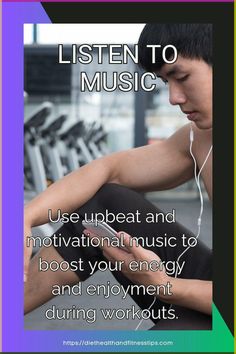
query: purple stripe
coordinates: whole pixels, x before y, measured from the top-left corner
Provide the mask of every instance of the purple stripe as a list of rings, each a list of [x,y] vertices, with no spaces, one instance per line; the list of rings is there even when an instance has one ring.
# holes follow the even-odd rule
[[[2,282],[3,286],[3,351],[17,351],[24,346],[22,331],[24,327],[22,310],[23,298],[23,202],[24,198],[23,193],[23,123],[24,117],[23,94],[23,23],[46,22],[50,22],[40,3],[27,4],[27,6],[21,3],[3,3],[3,40],[2,44],[3,52],[3,108],[2,137],[3,161],[2,159],[3,181],[3,235],[2,246],[3,278]]]

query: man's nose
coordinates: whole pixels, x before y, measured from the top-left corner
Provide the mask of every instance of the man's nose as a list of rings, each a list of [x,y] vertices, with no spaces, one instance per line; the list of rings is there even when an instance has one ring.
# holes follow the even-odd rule
[[[182,104],[186,102],[186,95],[184,93],[177,85],[173,84],[169,86],[169,101],[171,105],[178,105]]]

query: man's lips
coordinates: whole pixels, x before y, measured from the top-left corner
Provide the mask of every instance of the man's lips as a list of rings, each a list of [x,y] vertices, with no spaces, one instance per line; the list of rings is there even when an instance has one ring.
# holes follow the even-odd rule
[[[189,111],[183,110],[181,111],[185,114],[190,114],[195,112],[197,111]]]
[[[186,114],[188,119],[191,120],[195,120],[196,116],[196,113],[198,112],[194,111],[183,111],[184,114]]]

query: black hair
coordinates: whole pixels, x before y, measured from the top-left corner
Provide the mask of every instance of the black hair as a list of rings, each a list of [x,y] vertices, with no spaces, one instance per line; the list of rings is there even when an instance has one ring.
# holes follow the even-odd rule
[[[165,63],[162,57],[162,51],[164,46],[169,45],[175,46],[179,55],[186,58],[195,59],[203,59],[207,64],[212,65],[212,24],[147,24],[141,33],[138,44],[139,50],[139,65],[148,71],[152,72],[160,70]],[[161,45],[161,48],[156,48],[156,58],[155,63],[152,63],[152,53],[151,48],[145,47],[148,45],[156,45]],[[166,58],[169,60],[173,54],[173,49],[166,49]]]

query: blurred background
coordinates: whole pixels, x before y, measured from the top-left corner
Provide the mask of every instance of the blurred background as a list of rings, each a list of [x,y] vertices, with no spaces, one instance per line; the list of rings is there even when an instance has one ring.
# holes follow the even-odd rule
[[[178,107],[171,106],[168,101],[168,88],[158,79],[157,84],[158,91],[148,92],[141,90],[137,92],[122,92],[118,89],[113,92],[80,92],[79,73],[85,70],[90,76],[99,71],[105,71],[112,75],[113,71],[119,72],[128,71],[132,73],[140,70],[131,60],[126,64],[108,64],[106,59],[102,65],[95,60],[90,64],[58,64],[58,44],[64,44],[64,58],[71,58],[71,44],[127,44],[131,47],[136,43],[145,24],[89,24],[83,25],[73,24],[24,24],[24,94],[25,110],[24,131],[25,135],[24,144],[24,178],[25,184],[24,191],[25,203],[44,190],[52,183],[70,172],[97,158],[113,152],[154,143],[169,136],[188,121]],[[60,307],[70,307],[78,302],[81,307],[89,307],[87,297],[62,296],[56,298],[25,316],[25,328],[30,329],[133,329],[137,326],[133,321],[106,321],[101,318],[95,323],[89,324],[84,321],[78,323],[74,321],[50,321],[45,319],[44,312],[52,303]],[[197,221],[200,206],[198,192],[194,181],[190,181],[184,185],[169,191],[147,193],[146,197],[164,211],[176,210],[177,220],[193,231],[197,231]],[[207,246],[212,247],[212,230],[211,209],[204,190],[205,202],[201,238]],[[33,229],[33,235],[38,236],[51,235],[55,230],[55,226],[48,224]],[[115,283],[112,274],[96,273],[93,277],[93,283],[103,283],[104,277]],[[90,298],[98,307],[104,305],[105,300],[101,296]],[[116,296],[106,301],[106,307],[112,307],[118,300]],[[153,327],[151,321],[144,321],[142,329]],[[127,307],[133,303],[131,298],[127,302]],[[93,53],[95,59],[97,52]]]

